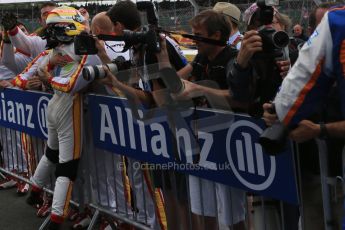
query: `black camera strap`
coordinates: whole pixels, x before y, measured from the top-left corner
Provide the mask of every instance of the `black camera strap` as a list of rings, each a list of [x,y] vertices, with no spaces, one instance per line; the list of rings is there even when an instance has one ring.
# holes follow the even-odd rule
[[[225,46],[227,45],[227,41],[224,41],[207,38],[195,35],[189,34],[180,33],[176,32],[168,31],[161,29],[156,30],[159,32],[162,32],[168,34],[173,34],[180,35],[183,37],[191,39],[195,41],[198,41],[214,45],[221,46]],[[97,36],[100,40],[109,41],[125,41],[124,36],[118,36],[101,34]]]
[[[111,35],[101,34],[96,36],[101,40],[106,41],[125,41],[124,36]]]
[[[168,34],[173,34],[180,35],[185,38],[188,38],[195,41],[198,41],[214,45],[221,46],[225,46],[227,45],[227,41],[217,40],[203,37],[195,35],[183,33],[180,33],[172,31],[170,31],[164,30],[160,28],[159,27],[158,32],[162,32]]]

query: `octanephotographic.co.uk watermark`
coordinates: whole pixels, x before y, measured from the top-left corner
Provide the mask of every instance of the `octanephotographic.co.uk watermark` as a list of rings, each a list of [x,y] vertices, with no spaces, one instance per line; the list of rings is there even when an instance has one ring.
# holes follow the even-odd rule
[[[197,164],[183,163],[174,162],[160,163],[152,164],[154,163],[148,163],[136,161],[128,163],[132,165],[128,166],[127,164],[127,167],[129,167],[135,170],[170,170],[183,171],[206,170],[207,168],[208,167],[203,167]],[[227,162],[223,162],[225,163],[221,163],[217,164],[217,170],[231,170],[230,164]],[[124,162],[119,162],[117,165],[117,170],[121,170],[126,166]]]

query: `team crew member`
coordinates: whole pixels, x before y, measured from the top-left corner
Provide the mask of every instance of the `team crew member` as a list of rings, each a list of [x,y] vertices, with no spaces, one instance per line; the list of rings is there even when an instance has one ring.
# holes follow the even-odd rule
[[[15,154],[21,154],[21,152],[13,153],[11,152],[13,151],[8,148],[4,148],[1,152],[1,158],[3,163],[3,167],[7,170],[9,171],[18,170],[18,167],[23,165],[16,161],[16,159],[17,159]],[[15,76],[16,75],[0,62],[0,88],[11,87],[11,81]],[[16,141],[15,135],[8,135],[6,128],[0,127],[0,131],[1,139],[2,142],[6,142],[10,146],[16,146],[15,139]],[[0,183],[0,190],[9,188],[13,187],[17,185],[17,181],[14,178],[7,176]]]
[[[67,214],[72,188],[72,183],[76,177],[79,159],[81,152],[82,128],[82,97],[78,92],[86,86],[89,82],[83,79],[81,75],[81,71],[84,66],[89,64],[94,65],[101,63],[97,56],[81,56],[75,55],[73,41],[74,37],[84,30],[85,26],[81,24],[84,20],[83,16],[74,8],[64,6],[56,8],[49,13],[46,21],[48,30],[54,32],[48,35],[48,40],[52,39],[59,42],[53,48],[52,52],[48,54],[48,62],[39,67],[39,73],[41,80],[49,82],[54,90],[54,96],[49,102],[47,110],[47,117],[48,137],[46,153],[41,159],[32,180],[34,184],[31,193],[27,200],[28,204],[34,204],[40,201],[40,195],[43,186],[47,184],[50,174],[56,163],[56,180],[49,229],[58,229]],[[50,59],[57,54],[63,56],[69,62],[64,66],[53,66],[49,64]]]
[[[345,113],[344,75],[345,71],[344,67],[345,39],[345,20],[345,6],[341,7],[332,9],[328,12],[326,12],[321,22],[309,39],[304,45],[300,51],[299,56],[295,64],[283,82],[281,88],[274,101],[277,114],[280,121],[287,127],[298,127],[290,132],[290,137],[297,142],[303,142],[318,137],[322,138],[335,137],[344,138],[345,121],[316,124],[309,120],[305,120],[315,113],[326,100],[329,100],[328,94],[332,90],[335,80],[337,83],[337,92],[340,96],[340,104],[343,118]],[[315,217],[309,224],[311,229],[324,229],[324,223]],[[273,105],[266,104],[265,103],[264,107],[266,110]],[[335,207],[335,213],[339,213]],[[268,113],[266,112],[266,120]],[[337,220],[333,223],[337,224]]]
[[[6,32],[4,32],[3,40],[1,46],[1,62],[0,71],[1,87],[12,87],[11,81],[15,76],[19,68],[24,68],[31,58],[19,51],[15,52],[13,47],[11,44]],[[26,152],[19,140],[21,140],[21,133],[16,131],[14,132],[11,131],[9,136],[6,129],[2,128],[3,129],[1,133],[4,133],[2,140],[4,140],[8,146],[17,146],[13,149],[5,148],[4,151],[4,161],[6,165],[9,161],[11,164],[5,167],[9,170],[17,170],[17,173],[23,174],[23,176],[27,176],[28,170],[31,167],[25,167],[29,165],[27,165],[25,159],[28,160]],[[0,184],[0,188],[8,188],[17,185],[17,194],[24,194],[28,191],[29,185],[24,183],[19,182],[19,183],[11,178],[7,178],[4,182]],[[18,25],[26,31],[22,24]],[[12,168],[9,166],[12,164]]]
[[[220,223],[234,227],[237,229],[243,229],[244,211],[244,193],[239,190],[227,188],[216,184],[216,189],[211,190],[215,184],[203,179],[189,176],[191,204],[192,211],[195,215],[194,217],[195,221],[203,215],[207,224],[216,228],[217,224],[216,221],[217,211],[215,203],[218,203],[220,214],[219,218]],[[237,54],[237,50],[229,46],[217,46],[201,42],[197,42],[198,54],[195,58],[194,62],[201,63],[193,66],[192,76],[198,81],[205,80],[210,80],[215,82],[219,85],[220,89],[225,94],[229,94],[227,90],[226,75],[229,70],[227,64],[233,61]],[[230,22],[225,15],[212,10],[208,10],[201,13],[193,18],[190,22],[194,34],[204,37],[222,41],[228,40],[231,30]],[[214,195],[215,190],[218,201],[212,199]],[[204,205],[204,210],[202,210],[201,201]],[[202,185],[202,191],[200,191],[200,182]],[[217,23],[217,27],[213,26]],[[202,197],[199,196],[202,192]]]
[[[342,88],[344,81],[344,64],[343,62],[345,50],[345,31],[344,29],[345,7],[341,7],[333,9],[326,13],[320,24],[300,51],[300,55],[297,61],[283,82],[281,89],[275,99],[275,105],[278,118],[287,126],[294,126],[314,112],[317,104],[325,98],[334,81],[338,81],[338,86]],[[341,97],[342,113],[345,114],[345,94],[344,90],[339,90]]]
[[[24,70],[24,69],[27,65],[32,59],[30,55],[19,49],[14,47],[11,43],[11,42],[6,31],[4,31],[4,35],[3,42],[1,46],[1,60],[4,65],[10,70],[14,72],[16,74],[18,74]],[[23,24],[19,23],[18,22],[18,27],[28,36],[28,32]]]
[[[11,28],[7,28],[9,29],[9,33],[10,39],[12,43],[16,48],[29,55],[33,58],[38,56],[40,53],[44,51],[47,44],[46,40],[41,38],[42,33],[42,29],[39,30],[35,33],[31,35],[27,35],[17,26],[15,26]],[[49,3],[44,3],[41,7],[40,14],[41,12],[40,19],[40,23],[43,29],[46,25],[46,20],[49,13],[49,12],[57,7],[56,3],[52,2],[47,2]]]

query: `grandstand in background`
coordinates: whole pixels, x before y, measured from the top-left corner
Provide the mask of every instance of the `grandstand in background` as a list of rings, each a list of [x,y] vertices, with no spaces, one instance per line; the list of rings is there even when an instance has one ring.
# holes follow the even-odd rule
[[[161,26],[166,29],[190,32],[190,28],[188,22],[194,15],[198,11],[212,7],[218,1],[214,0],[193,0],[196,5],[192,5],[190,1],[181,0],[173,1],[163,1],[155,2],[155,3],[159,16]],[[33,1],[29,3],[15,3],[1,4],[1,13],[8,12],[12,12],[18,15],[19,20],[25,24],[31,32],[38,27],[39,7],[40,3]],[[308,15],[312,8],[324,1],[320,0],[280,0],[280,6],[278,7],[281,12],[288,14],[294,23],[299,23],[303,25],[307,25],[308,19]],[[114,1],[83,1],[85,2],[77,1],[55,1],[61,4],[68,4],[77,7],[85,7],[90,13],[91,17],[97,13],[109,9]],[[231,0],[231,2],[235,4],[240,8],[242,12],[251,4],[256,0]],[[239,28],[245,28],[243,26]]]

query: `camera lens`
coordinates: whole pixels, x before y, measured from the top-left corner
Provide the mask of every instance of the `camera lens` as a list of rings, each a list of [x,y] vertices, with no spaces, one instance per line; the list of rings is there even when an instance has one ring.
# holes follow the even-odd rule
[[[117,65],[113,63],[109,64],[106,65],[110,72],[114,74],[116,74],[118,71]],[[101,77],[105,77],[105,74],[104,72],[104,76]]]
[[[282,48],[286,47],[289,43],[289,37],[287,33],[283,31],[278,31],[273,34],[272,38],[274,45],[278,48]]]
[[[84,67],[82,71],[83,77],[85,80],[89,81],[93,79],[102,78],[102,74],[104,77],[104,71],[102,66],[97,66],[98,65],[94,66],[90,66]]]
[[[259,139],[259,142],[265,151],[267,153],[271,155],[276,155],[284,151],[287,141],[288,131],[286,127],[283,124],[279,123],[275,123],[270,127],[265,130],[261,135]]]
[[[94,72],[92,66],[90,69],[90,66],[88,67],[83,68],[82,73],[84,79],[88,81],[93,78],[91,77],[94,76]]]
[[[106,75],[102,65],[97,65],[93,66],[90,66],[84,67],[82,71],[83,77],[85,80],[89,81],[95,79],[101,79],[106,77]],[[106,64],[107,67],[111,73],[116,74],[118,71],[117,65],[113,63],[109,63],[111,64]]]

